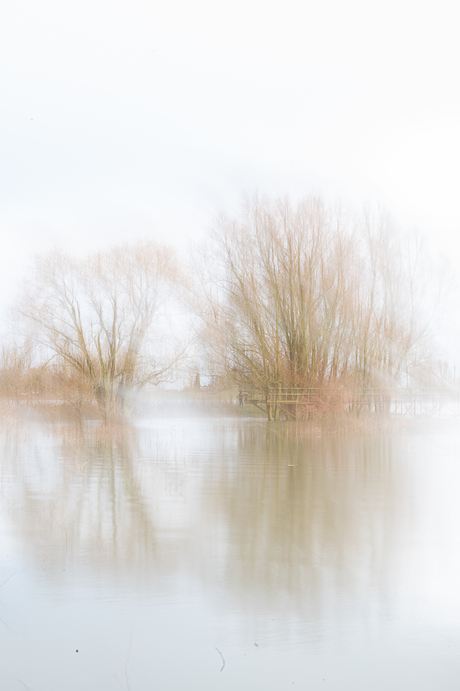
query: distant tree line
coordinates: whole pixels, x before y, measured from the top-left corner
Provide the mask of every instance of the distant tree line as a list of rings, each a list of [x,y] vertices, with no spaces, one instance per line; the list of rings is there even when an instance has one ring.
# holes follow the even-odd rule
[[[254,199],[244,207],[238,218],[221,218],[203,249],[197,250],[193,270],[182,268],[172,250],[151,242],[114,248],[80,260],[58,251],[37,259],[34,274],[23,288],[15,310],[24,327],[23,338],[2,346],[0,369],[1,394],[15,401],[23,394],[62,397],[77,408],[86,401],[96,405],[104,420],[128,413],[135,393],[147,385],[158,385],[175,377],[183,364],[199,354],[202,379],[224,380],[267,394],[274,389],[316,389],[331,393],[341,389],[403,386],[436,378],[436,358],[431,339],[431,321],[443,294],[442,274],[416,234],[400,233],[385,214],[355,216],[314,196],[295,205],[287,200],[274,202]],[[195,317],[193,334],[178,318],[179,307]]]

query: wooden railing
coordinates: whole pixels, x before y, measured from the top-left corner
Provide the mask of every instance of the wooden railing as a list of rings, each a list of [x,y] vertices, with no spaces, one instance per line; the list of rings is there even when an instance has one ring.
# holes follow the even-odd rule
[[[307,388],[297,387],[271,387],[266,391],[249,390],[244,392],[244,401],[256,406],[266,412],[269,419],[277,419],[281,411],[289,419],[306,419],[328,415],[335,411],[341,411],[346,414],[358,416],[368,415],[393,418],[417,418],[421,417],[454,418],[460,416],[460,395],[456,389],[442,388],[384,388],[344,389],[328,387],[311,387]]]

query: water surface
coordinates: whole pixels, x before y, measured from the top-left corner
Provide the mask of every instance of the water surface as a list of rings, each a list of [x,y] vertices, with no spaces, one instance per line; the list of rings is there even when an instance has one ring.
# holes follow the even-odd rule
[[[108,433],[95,424],[18,424],[0,429],[0,688],[5,690],[64,691],[230,689],[277,691],[285,689],[403,690],[459,689],[460,674],[460,440],[457,433],[306,437],[285,423],[271,424],[253,419],[163,419]]]

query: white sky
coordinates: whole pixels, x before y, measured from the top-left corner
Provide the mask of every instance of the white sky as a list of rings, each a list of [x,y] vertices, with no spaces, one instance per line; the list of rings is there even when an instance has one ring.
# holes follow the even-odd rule
[[[205,234],[217,210],[236,210],[244,193],[256,191],[297,196],[311,191],[347,199],[358,206],[379,200],[405,225],[421,227],[460,267],[460,78],[460,43],[454,2],[301,0],[211,0],[147,2],[118,0],[17,0],[3,4],[0,19],[0,225],[3,251],[0,255],[0,288],[6,301],[33,254],[57,245],[85,249],[131,238],[145,237],[185,244],[188,239]]]

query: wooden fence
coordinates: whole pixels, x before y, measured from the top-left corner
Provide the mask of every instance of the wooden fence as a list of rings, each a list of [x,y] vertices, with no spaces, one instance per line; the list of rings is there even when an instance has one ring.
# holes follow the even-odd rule
[[[397,389],[383,388],[351,389],[316,388],[294,388],[272,387],[267,391],[248,390],[243,392],[244,403],[249,403],[264,411],[269,420],[276,419],[282,414],[289,419],[308,419],[324,417],[340,410],[347,415],[361,417],[365,416],[395,418],[439,418],[452,419],[460,416],[460,396],[458,390],[445,388],[401,388]]]

